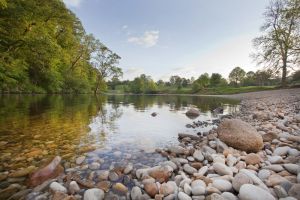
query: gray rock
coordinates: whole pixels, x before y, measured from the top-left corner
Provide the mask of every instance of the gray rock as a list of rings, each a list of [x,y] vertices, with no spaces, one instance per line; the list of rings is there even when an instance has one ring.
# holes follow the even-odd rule
[[[142,195],[142,192],[140,188],[136,186],[135,185],[132,189],[130,195],[131,193],[131,199],[133,200],[137,200],[141,199]]]
[[[178,199],[181,200],[192,200],[192,198],[188,195],[183,192],[179,192],[178,195]]]
[[[193,154],[193,157],[198,161],[203,161],[204,159],[204,157],[201,151],[200,150],[196,150]]]
[[[286,146],[282,147],[278,147],[274,150],[273,155],[282,156],[287,155],[288,151],[289,151],[290,147]]]
[[[268,179],[271,174],[270,170],[264,169],[263,169],[259,171],[258,176],[262,181],[263,181],[267,179]]]
[[[263,189],[257,186],[255,186],[251,184],[244,184],[240,189],[239,194],[239,198],[242,200],[275,200],[275,199],[270,193]]]
[[[254,174],[250,171],[246,169],[241,169],[240,172],[245,174],[252,179],[253,183],[254,183],[260,187],[266,190],[268,190],[268,187],[260,180],[262,179],[260,179]]]
[[[94,188],[86,190],[84,194],[84,198],[82,199],[87,200],[103,200],[104,198],[104,191],[100,189],[96,188]]]
[[[283,161],[282,157],[280,156],[268,156],[268,161],[272,164],[276,164],[284,162]]]
[[[284,170],[284,169],[281,165],[277,164],[273,164],[275,165],[271,165],[263,167],[264,169],[268,169],[276,172],[280,172]]]
[[[197,196],[198,195],[204,195],[205,193],[205,187],[204,187],[200,185],[195,185],[197,186],[192,187],[192,194]]]
[[[276,194],[278,198],[284,198],[288,196],[287,192],[284,188],[279,185],[275,185],[277,186],[274,186],[274,191]]]
[[[96,162],[91,162],[93,163],[89,164],[89,169],[94,170],[96,170],[100,168],[100,163]]]
[[[238,200],[238,198],[233,194],[229,192],[224,192],[221,194],[221,198],[222,196],[224,200]]]
[[[283,164],[284,168],[289,172],[293,174],[297,174],[296,175],[300,172],[300,166],[296,164],[292,164],[290,163],[288,164]]]
[[[63,186],[57,182],[52,182],[50,185],[50,190],[54,192],[58,192],[67,193],[67,189]]]
[[[297,199],[300,199],[300,184],[294,184],[290,189],[288,192],[288,195],[293,197]]]
[[[208,170],[208,167],[206,166],[204,166],[200,168],[198,172],[198,174],[202,176],[205,175]]]
[[[232,185],[229,181],[220,179],[215,179],[217,180],[213,180],[212,186],[216,188],[222,192],[230,191],[232,189]]]
[[[69,185],[69,190],[70,194],[74,194],[79,192],[80,191],[80,187],[78,185],[76,181],[71,181]]]
[[[220,163],[214,163],[213,166],[214,171],[218,173],[220,175],[228,175],[232,176],[233,174],[232,170],[224,164]]]
[[[190,164],[185,164],[183,168],[185,172],[189,173],[187,174],[192,174],[197,173],[197,170],[189,165]]]
[[[192,189],[188,183],[185,183],[183,188],[185,193],[189,195],[191,195],[192,191]]]
[[[244,184],[253,184],[253,182],[251,178],[245,174],[243,173],[239,173],[233,178],[232,183],[232,185],[234,189],[234,190],[238,192],[239,191],[241,186]]]
[[[133,165],[130,163],[125,167],[124,172],[124,174],[129,174],[133,169]]]

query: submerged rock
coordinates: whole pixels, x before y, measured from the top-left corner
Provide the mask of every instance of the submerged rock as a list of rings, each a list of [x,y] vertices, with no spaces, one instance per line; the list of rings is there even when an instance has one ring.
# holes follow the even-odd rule
[[[48,165],[39,169],[30,176],[28,184],[31,187],[37,186],[45,181],[56,177],[63,173],[64,169],[63,168],[60,164],[61,160],[61,158],[60,156],[56,156]]]

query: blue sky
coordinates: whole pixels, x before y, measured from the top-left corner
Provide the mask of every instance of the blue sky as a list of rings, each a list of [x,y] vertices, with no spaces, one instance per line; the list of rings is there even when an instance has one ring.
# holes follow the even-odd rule
[[[130,79],[142,73],[152,76],[155,80],[162,79],[166,80],[170,75],[178,75],[188,77],[197,77],[202,73],[206,72],[210,74],[214,72],[220,73],[226,77],[235,66],[240,66],[247,71],[259,69],[249,56],[253,50],[251,40],[256,36],[260,34],[259,29],[263,22],[263,12],[269,0],[64,0],[67,6],[78,16],[87,32],[93,34],[111,49],[122,57],[120,65],[124,72],[124,79]]]

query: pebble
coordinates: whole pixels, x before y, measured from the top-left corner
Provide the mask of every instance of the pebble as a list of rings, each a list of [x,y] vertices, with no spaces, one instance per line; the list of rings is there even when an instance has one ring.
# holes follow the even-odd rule
[[[76,163],[77,165],[81,165],[84,161],[85,160],[85,156],[81,156],[76,159]]]
[[[89,164],[89,169],[94,170],[96,170],[100,168],[100,163],[96,162],[91,162],[93,163]]]
[[[131,194],[131,199],[134,200],[140,200],[142,196],[142,192],[140,188],[136,186],[134,186],[131,191],[130,196]]]
[[[200,150],[196,150],[193,154],[193,157],[198,161],[203,161],[204,159],[204,157],[201,151]]]
[[[245,174],[243,173],[239,173],[236,175],[235,176],[232,181],[232,185],[234,189],[234,190],[238,192],[239,191],[241,186],[245,184],[253,184],[253,182],[251,178]]]
[[[275,200],[275,199],[270,193],[263,189],[257,186],[250,184],[245,184],[243,185],[242,185],[239,191],[239,196],[240,200]]]
[[[220,163],[214,163],[213,166],[214,171],[215,171],[220,175],[228,175],[233,176],[233,173],[231,169],[224,164]]]
[[[67,189],[63,186],[57,182],[52,182],[49,187],[50,187],[50,190],[54,192],[58,192],[67,193]]]
[[[189,165],[190,164],[185,164],[183,168],[185,172],[189,173],[187,174],[192,174],[197,173],[197,170]]]
[[[70,194],[74,194],[79,192],[80,191],[80,187],[78,185],[76,181],[71,181],[69,185],[69,190]]]
[[[84,198],[82,199],[87,200],[103,200],[104,198],[104,191],[100,189],[96,188],[94,188],[86,190],[84,194]]]
[[[229,181],[220,179],[217,179],[213,181],[212,186],[216,188],[222,192],[230,191],[232,189],[232,185]]]
[[[179,192],[178,195],[178,199],[181,200],[192,200],[192,198],[188,195],[183,192]]]

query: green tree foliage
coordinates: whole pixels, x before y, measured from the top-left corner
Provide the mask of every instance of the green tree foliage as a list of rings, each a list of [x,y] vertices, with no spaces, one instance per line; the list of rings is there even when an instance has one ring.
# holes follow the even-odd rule
[[[222,75],[218,73],[212,73],[210,80],[210,85],[213,87],[220,85],[220,84],[222,80]]]
[[[300,0],[271,0],[270,5],[266,8],[265,17],[265,22],[261,29],[263,31],[263,35],[254,39],[253,41],[254,45],[257,49],[257,53],[253,55],[258,62],[258,64],[264,64],[268,68],[275,72],[280,71],[282,72],[282,78],[281,82],[282,86],[286,86],[287,68],[299,67],[300,55]]]
[[[71,93],[89,92],[94,90],[100,84],[96,81],[99,73],[90,63],[91,57],[96,50],[97,45],[97,40],[91,35],[87,35],[78,18],[69,10],[65,6],[62,0],[24,0],[0,0],[0,90],[3,92],[45,92],[54,93],[58,92]]]
[[[246,73],[245,72],[242,68],[238,67],[236,67],[230,72],[229,76],[229,80],[235,84],[236,85],[237,85],[242,82]]]
[[[156,93],[157,91],[157,86],[155,82],[154,82],[150,76],[145,76],[147,75],[143,74],[139,76],[141,77],[136,77],[130,84],[130,92],[135,93],[135,94]]]
[[[292,76],[292,80],[295,81],[299,82],[298,81],[300,82],[300,70],[299,70],[295,72],[294,72]]]

